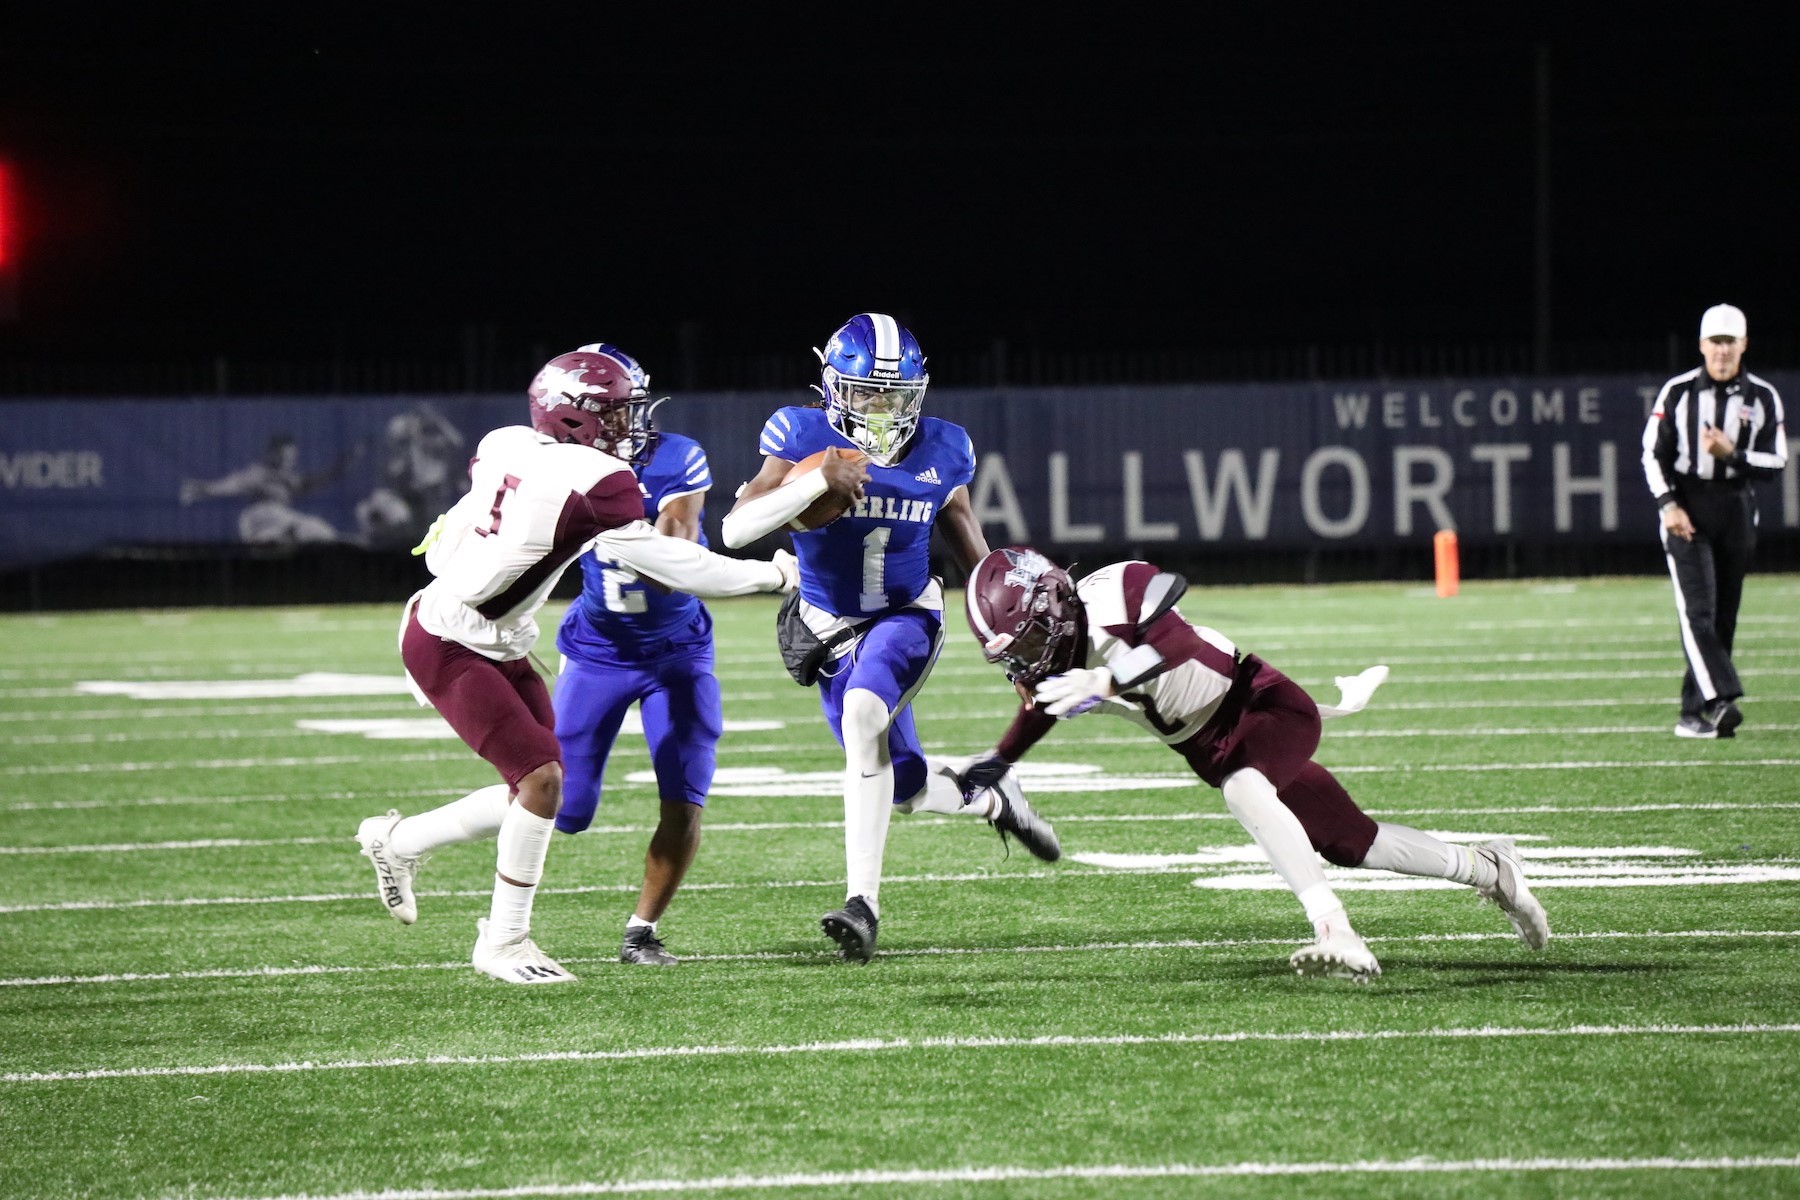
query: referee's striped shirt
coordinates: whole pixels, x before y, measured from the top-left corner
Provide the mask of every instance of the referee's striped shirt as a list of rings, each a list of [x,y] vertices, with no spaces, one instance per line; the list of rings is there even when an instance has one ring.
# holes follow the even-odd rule
[[[1643,464],[1648,485],[1659,507],[1676,498],[1678,476],[1714,481],[1744,480],[1777,475],[1788,461],[1782,402],[1772,384],[1746,371],[1721,384],[1706,375],[1700,366],[1665,382],[1658,396],[1643,434]],[[1735,445],[1731,457],[1719,459],[1702,449],[1702,429],[1708,425],[1721,430]]]

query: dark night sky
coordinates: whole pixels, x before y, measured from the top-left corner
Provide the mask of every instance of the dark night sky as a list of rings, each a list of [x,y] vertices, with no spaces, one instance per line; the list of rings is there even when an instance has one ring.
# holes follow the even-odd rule
[[[1800,134],[1789,32],[1742,20],[1536,32],[1523,20],[1471,29],[1389,23],[1166,24],[1135,10],[1115,27],[973,14],[951,25],[884,9],[876,23],[739,18],[726,26],[697,7],[657,29],[623,27],[592,5],[578,22],[517,25],[398,18],[245,20],[233,9],[193,6],[137,25],[16,22],[0,48],[0,153],[25,185],[22,321],[0,329],[0,353],[30,355],[178,353],[432,353],[475,320],[520,343],[609,339],[663,353],[683,319],[704,322],[713,343],[757,350],[816,341],[848,313],[872,307],[900,313],[932,345],[1043,344],[1141,349],[1176,344],[1526,339],[1532,334],[1533,45],[1553,49],[1554,326],[1558,338],[1625,338],[1691,328],[1703,306],[1726,297],[1748,309],[1755,331],[1796,327],[1795,193],[1784,183]]]

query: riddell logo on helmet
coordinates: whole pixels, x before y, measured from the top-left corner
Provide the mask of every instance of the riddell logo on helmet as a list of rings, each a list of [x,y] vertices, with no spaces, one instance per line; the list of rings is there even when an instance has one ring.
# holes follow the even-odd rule
[[[870,371],[869,377],[874,379],[889,380],[900,380],[900,372],[896,369],[876,367]]]

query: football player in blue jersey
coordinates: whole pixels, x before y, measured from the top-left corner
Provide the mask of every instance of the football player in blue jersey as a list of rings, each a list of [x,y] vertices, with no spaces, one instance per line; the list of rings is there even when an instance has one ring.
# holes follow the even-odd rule
[[[829,493],[849,508],[834,521],[793,534],[802,587],[781,621],[784,658],[797,662],[810,646],[814,668],[791,668],[802,683],[816,680],[827,722],[847,754],[844,786],[847,903],[822,917],[822,927],[847,960],[868,962],[877,939],[882,858],[892,810],[978,815],[1046,861],[1061,855],[1053,829],[1031,810],[1011,772],[990,788],[965,789],[958,767],[924,756],[910,706],[942,648],[942,584],[929,573],[932,529],[940,530],[962,568],[971,570],[989,550],[967,493],[976,468],[971,441],[961,426],[921,414],[928,379],[925,357],[913,335],[889,315],[863,312],[842,325],[820,351],[822,405],[780,408],[765,424],[759,445],[765,461],[756,477],[743,487],[721,530],[727,545],[736,549],[785,527]],[[828,449],[820,465],[788,481],[793,466]]]
[[[552,700],[562,791],[553,826],[569,834],[588,829],[598,805],[605,762],[631,703],[638,702],[661,797],[659,824],[650,843],[639,901],[626,929],[620,958],[627,963],[665,965],[676,963],[657,937],[656,925],[693,860],[723,724],[708,612],[693,594],[674,591],[591,549],[581,554],[583,594],[566,612],[557,637],[564,663]],[[604,555],[632,554],[634,562],[718,589],[699,594],[736,595],[748,590],[731,573],[702,575],[681,566],[690,554],[712,559],[710,551],[693,548],[672,557],[667,552],[680,538],[704,548],[700,515],[711,475],[703,448],[687,437],[655,430],[647,375],[632,355],[598,342],[552,360],[530,387],[534,426],[545,440],[576,440],[614,457],[612,476],[629,466],[642,502],[623,496],[625,528],[591,544]],[[500,783],[410,818],[393,811],[364,821],[357,835],[376,870],[378,897],[396,920],[409,925],[418,918],[412,883],[426,856],[445,847],[497,836],[508,811],[510,788]],[[788,587],[798,582],[793,556],[780,550],[772,562]],[[556,389],[578,383],[579,405]],[[585,436],[565,438],[565,426],[581,428]]]
[[[556,639],[563,658],[554,696],[557,735],[564,761],[563,797],[555,827],[570,835],[588,829],[598,807],[607,758],[631,704],[638,703],[660,796],[659,822],[647,850],[643,886],[624,935],[620,961],[643,965],[671,965],[679,961],[663,947],[655,929],[698,850],[702,811],[711,785],[723,723],[720,688],[715,674],[711,616],[698,598],[649,583],[628,568],[589,552],[581,556],[582,592],[566,612]],[[601,411],[599,447],[632,465],[644,498],[645,516],[659,532],[707,545],[702,526],[704,497],[712,482],[705,450],[690,437],[656,428],[646,374],[641,387]],[[582,350],[623,355],[599,343]]]

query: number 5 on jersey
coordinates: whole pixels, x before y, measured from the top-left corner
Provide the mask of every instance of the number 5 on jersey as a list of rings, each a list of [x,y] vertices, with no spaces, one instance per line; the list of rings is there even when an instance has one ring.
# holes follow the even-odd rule
[[[490,524],[486,527],[475,527],[473,531],[484,537],[498,533],[502,519],[504,503],[509,494],[515,493],[522,480],[517,476],[508,474],[504,477],[502,485],[496,492],[493,504],[490,510]]]

